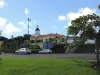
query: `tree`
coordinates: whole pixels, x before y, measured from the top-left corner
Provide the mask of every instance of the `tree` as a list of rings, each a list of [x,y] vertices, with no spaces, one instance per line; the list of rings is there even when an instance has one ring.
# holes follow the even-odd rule
[[[24,40],[29,40],[31,35],[30,34],[26,34],[23,36]]]
[[[2,32],[3,31],[0,31],[0,37]],[[0,55],[1,53],[1,48],[0,50]]]
[[[68,34],[76,36],[79,31],[78,32],[78,27],[70,26],[68,28]]]
[[[6,37],[0,36],[0,41],[3,41],[8,40]]]
[[[100,5],[99,3],[98,8],[100,11]]]
[[[32,43],[34,43],[34,40],[29,41]]]
[[[81,41],[85,41],[83,40],[88,38],[91,39],[96,39],[96,44],[97,58],[97,66],[99,62],[99,54],[98,50],[100,46],[98,43],[99,39],[100,39],[100,35],[99,34],[100,32],[98,32],[96,31],[99,30],[100,31],[100,16],[97,16],[99,15],[92,13],[94,14],[89,14],[85,16],[81,16],[78,18],[74,20],[72,20],[71,25],[72,26],[68,27],[69,30],[67,31],[71,34],[77,34],[81,31],[82,32],[81,35],[82,38]]]
[[[88,17],[86,16],[79,16],[81,17],[77,18],[76,19],[71,21],[71,26],[68,27],[68,33],[75,36],[80,32],[83,32],[80,34],[82,34],[86,27],[88,21]],[[81,44],[84,40],[84,36],[81,36]]]
[[[84,31],[82,35],[85,36],[86,39],[94,39],[95,37],[96,32],[94,28],[90,25],[88,25],[86,30]]]
[[[93,38],[94,35],[96,31],[97,30],[93,27],[97,27],[99,24],[100,26],[99,22],[100,24],[99,18],[100,20],[100,17],[98,15],[94,14],[89,14],[85,16],[79,16],[81,17],[77,18],[76,19],[71,21],[71,26],[68,27],[68,33],[73,35],[77,35],[81,30],[81,34],[82,40],[86,38],[90,38],[88,39]],[[87,34],[88,34],[88,35],[87,36]]]
[[[99,55],[100,43],[99,45],[100,41],[100,18],[98,16],[97,22],[95,22],[96,27],[99,27],[99,31],[96,35],[96,55],[97,61],[96,66],[97,68],[100,67]],[[100,10],[100,5],[98,5],[98,9]]]

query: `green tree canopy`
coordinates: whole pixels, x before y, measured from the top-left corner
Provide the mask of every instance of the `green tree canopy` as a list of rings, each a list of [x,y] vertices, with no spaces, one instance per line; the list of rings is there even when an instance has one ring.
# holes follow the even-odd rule
[[[68,27],[68,34],[75,35],[77,35],[81,30],[82,32],[82,37],[90,38],[94,38],[94,34],[95,34],[97,29],[95,28],[98,27],[99,27],[100,23],[100,16],[97,16],[99,15],[92,13],[94,14],[90,14],[83,16],[85,15],[78,17],[80,18],[76,18],[76,19],[71,21],[71,26]]]

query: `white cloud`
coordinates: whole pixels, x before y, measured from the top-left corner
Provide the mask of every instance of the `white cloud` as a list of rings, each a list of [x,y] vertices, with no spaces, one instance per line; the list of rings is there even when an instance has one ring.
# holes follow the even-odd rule
[[[2,1],[0,1],[0,8],[3,8],[5,3]]]
[[[3,30],[3,34],[9,35],[13,33],[19,32],[20,30],[21,29],[16,27],[11,23],[10,23],[6,25]]]
[[[7,20],[1,17],[0,18],[0,27],[4,27],[7,21]]]
[[[68,21],[68,26],[71,26],[71,20]]]
[[[58,20],[66,20],[66,16],[58,16]]]
[[[92,9],[87,7],[85,8],[81,8],[77,11],[79,12],[70,12],[65,16],[59,16],[58,19],[61,20],[67,20],[68,24],[69,27],[71,25],[71,21],[79,17],[80,16],[81,16],[89,14],[96,13],[96,9]]]
[[[71,21],[77,18],[79,18],[79,16],[83,16],[84,15],[96,13],[96,9],[91,9],[87,7],[85,8],[80,8],[78,12],[69,12],[66,17],[67,17],[68,25],[69,27],[71,25]]]
[[[4,0],[0,0],[0,8],[2,8],[7,5],[6,1],[5,3]]]
[[[22,22],[24,21],[19,21],[17,24],[21,25],[22,29],[21,27],[21,30],[27,30],[28,24],[28,23]],[[29,31],[32,31],[31,27],[32,25],[32,23],[29,23],[29,24]]]
[[[73,20],[79,17],[80,16],[81,16],[94,13],[96,12],[96,9],[91,9],[87,7],[85,8],[80,8],[78,12],[69,12],[66,17],[67,17],[67,20]]]
[[[25,8],[24,14],[25,13],[27,16],[28,12],[28,8]]]
[[[52,28],[56,28],[56,26],[52,26]]]
[[[18,22],[18,24],[25,28],[26,26],[26,25],[23,21],[19,21],[21,22]]]
[[[10,22],[6,19],[1,17],[0,17],[0,33],[2,31],[1,35],[8,37],[9,36],[13,34],[13,33],[19,32],[23,29],[21,28],[22,29],[15,27],[17,26],[15,26]],[[21,24],[23,24],[23,26],[26,25],[22,22],[18,22]],[[7,24],[7,22],[8,22],[8,23]],[[18,33],[18,34],[19,34],[20,33]]]

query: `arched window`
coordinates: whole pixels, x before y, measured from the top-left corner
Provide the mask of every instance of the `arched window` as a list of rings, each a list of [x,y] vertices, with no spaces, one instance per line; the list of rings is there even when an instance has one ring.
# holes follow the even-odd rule
[[[64,42],[64,38],[62,38],[62,42]]]
[[[43,38],[41,41],[43,42]]]

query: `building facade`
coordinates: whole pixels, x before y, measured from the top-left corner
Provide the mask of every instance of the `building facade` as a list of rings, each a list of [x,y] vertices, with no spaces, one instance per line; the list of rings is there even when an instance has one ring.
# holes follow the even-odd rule
[[[66,36],[65,35],[57,34],[59,33],[53,34],[53,33],[41,35],[40,32],[40,28],[39,30],[38,24],[35,30],[35,35],[32,35],[30,38],[30,44],[39,44],[45,42],[51,42],[57,44],[62,44],[66,43]]]

